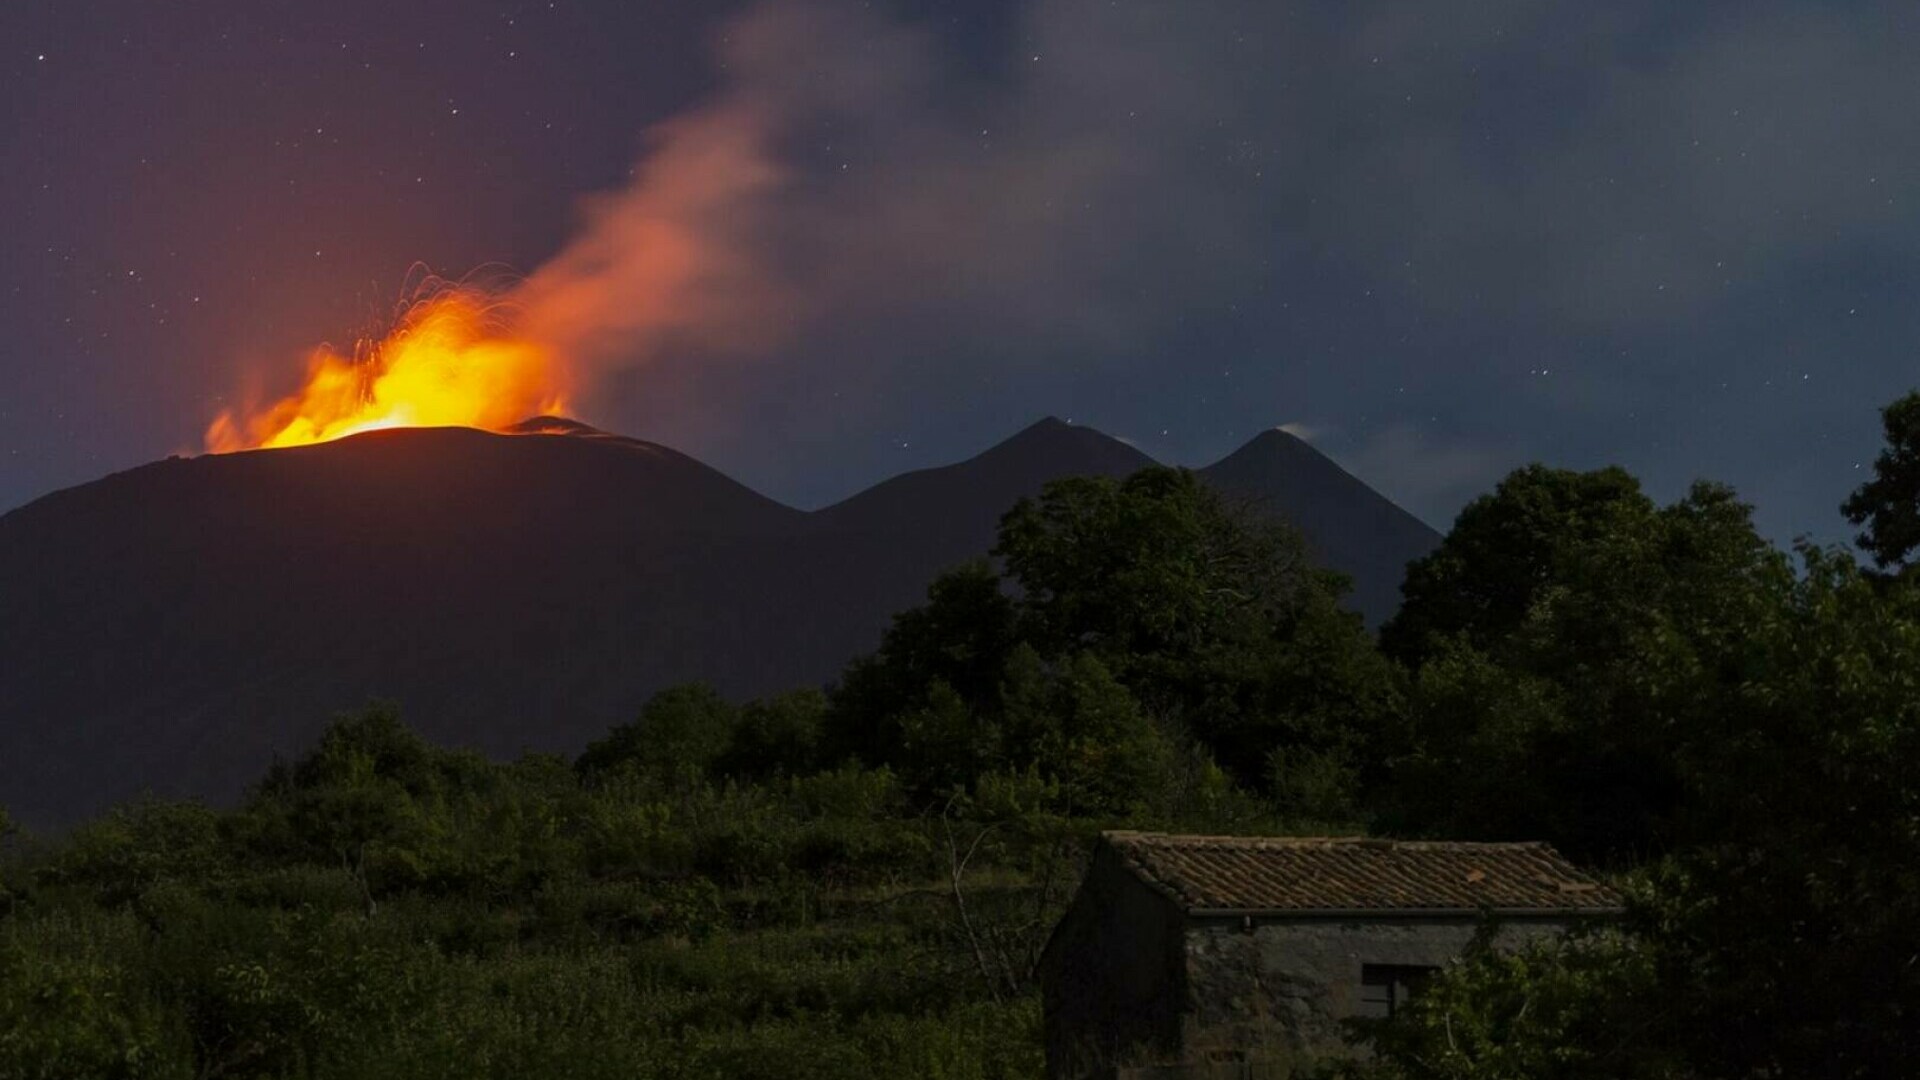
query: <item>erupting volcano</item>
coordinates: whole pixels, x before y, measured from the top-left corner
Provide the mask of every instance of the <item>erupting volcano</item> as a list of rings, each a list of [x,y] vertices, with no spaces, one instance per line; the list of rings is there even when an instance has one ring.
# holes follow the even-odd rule
[[[464,426],[500,431],[531,415],[567,415],[571,386],[566,365],[553,349],[514,332],[514,306],[486,288],[430,280],[415,290],[385,338],[361,338],[348,354],[323,345],[310,355],[304,383],[298,391],[262,408],[221,413],[205,432],[205,447],[211,452],[304,445],[382,428]]]
[[[1060,476],[1123,476],[1153,462],[1138,450],[1090,429],[1045,420],[965,462],[902,475],[817,512],[785,507],[670,447],[596,431],[574,421],[540,418],[497,434],[455,426],[376,431],[277,453],[208,454],[163,460],[44,497],[0,518],[0,793],[16,819],[50,827],[72,822],[139,793],[231,799],[275,758],[311,746],[330,715],[376,698],[395,700],[426,737],[507,758],[527,749],[574,754],[662,687],[702,679],[737,699],[828,681],[854,656],[873,649],[892,614],[919,603],[938,571],[986,551],[1006,508]],[[1199,475],[1228,494],[1300,526],[1315,550],[1357,582],[1354,604],[1377,624],[1395,604],[1404,565],[1438,541],[1432,532],[1297,439],[1273,430]],[[498,422],[512,407],[488,400],[473,414],[399,413],[394,389],[364,393],[349,370],[346,389],[307,392],[275,407],[285,412],[233,420],[235,438],[325,438],[348,425],[430,419]],[[406,382],[413,349],[427,349],[428,361],[510,347],[453,318],[474,312],[440,303],[412,312],[365,383]],[[324,413],[307,407],[332,392],[349,405],[396,405]]]
[[[396,318],[344,351],[322,346],[311,353],[301,387],[279,400],[250,399],[218,416],[204,433],[204,447],[212,453],[326,442],[379,428],[468,427],[503,433],[529,415],[567,416],[610,370],[635,368],[666,356],[763,357],[806,313],[791,284],[766,258],[761,229],[787,174],[774,153],[776,129],[786,116],[784,103],[741,92],[650,128],[648,150],[627,187],[584,201],[580,231],[524,277],[450,283],[430,274],[404,293]]]

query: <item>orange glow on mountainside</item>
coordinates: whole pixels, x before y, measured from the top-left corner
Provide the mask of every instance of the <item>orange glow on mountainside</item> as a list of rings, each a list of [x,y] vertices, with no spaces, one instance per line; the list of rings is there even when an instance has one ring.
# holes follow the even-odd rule
[[[532,415],[567,415],[571,387],[566,367],[550,348],[513,335],[500,305],[487,291],[465,285],[424,289],[383,339],[361,339],[349,355],[324,346],[311,353],[304,383],[298,391],[263,408],[224,412],[206,429],[205,446],[211,452],[306,445],[382,428],[456,426],[501,430]]]

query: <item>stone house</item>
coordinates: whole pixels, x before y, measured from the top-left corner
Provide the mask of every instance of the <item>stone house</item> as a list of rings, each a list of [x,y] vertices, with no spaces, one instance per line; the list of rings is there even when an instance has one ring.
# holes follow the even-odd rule
[[[1562,933],[1579,921],[1618,915],[1622,899],[1614,889],[1581,872],[1544,843],[1409,842],[1361,838],[1207,837],[1110,831],[1101,837],[1079,892],[1056,928],[1041,959],[1047,1071],[1050,1080],[1197,1077],[1249,1080],[1286,1077],[1300,1064],[1352,1052],[1344,1037],[1348,1018],[1390,1016],[1426,975],[1459,955],[1480,934],[1499,949]]]

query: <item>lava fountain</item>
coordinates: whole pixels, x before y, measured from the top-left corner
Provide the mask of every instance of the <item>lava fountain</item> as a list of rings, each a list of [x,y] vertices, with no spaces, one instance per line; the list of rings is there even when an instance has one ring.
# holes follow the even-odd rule
[[[379,428],[456,425],[501,431],[534,414],[572,416],[571,406],[606,373],[668,355],[761,356],[801,318],[800,298],[760,247],[772,221],[768,199],[783,188],[787,174],[776,153],[777,133],[789,118],[784,100],[741,88],[648,130],[649,148],[628,187],[585,201],[580,232],[524,279],[479,271],[492,279],[451,283],[429,274],[408,290],[390,326],[343,351],[324,346],[311,352],[300,389],[274,402],[222,412],[206,430],[204,444],[210,452],[309,445]]]
[[[512,307],[486,288],[432,280],[415,291],[384,338],[361,338],[347,354],[325,345],[310,354],[304,383],[296,392],[260,409],[222,412],[206,430],[205,447],[211,452],[295,446],[327,441],[370,430],[399,427],[461,426],[501,430],[531,415],[567,415],[571,384],[566,365],[550,348],[513,333]]]

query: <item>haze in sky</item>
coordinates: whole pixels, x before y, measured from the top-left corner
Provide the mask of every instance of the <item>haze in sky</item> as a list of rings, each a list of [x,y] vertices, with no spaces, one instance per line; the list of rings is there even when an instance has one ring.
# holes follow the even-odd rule
[[[1908,60],[1920,20],[1912,4],[1304,3],[1149,4],[1038,0],[963,5],[786,0],[731,5],[586,3],[265,5],[227,0],[185,6],[13,3],[0,12],[0,230],[0,508],[172,452],[197,452],[209,421],[248,399],[290,392],[313,345],[350,343],[386,318],[416,262],[450,276],[501,263],[539,291],[566,279],[566,343],[585,371],[575,411],[598,426],[674,445],[786,501],[816,506],[898,470],[960,458],[1048,412],[1123,436],[1163,460],[1200,463],[1282,423],[1436,526],[1521,462],[1628,466],[1665,499],[1701,475],[1735,484],[1774,537],[1846,535],[1836,504],[1862,479],[1880,438],[1874,409],[1914,384],[1920,132],[1908,119],[1920,73]]]

